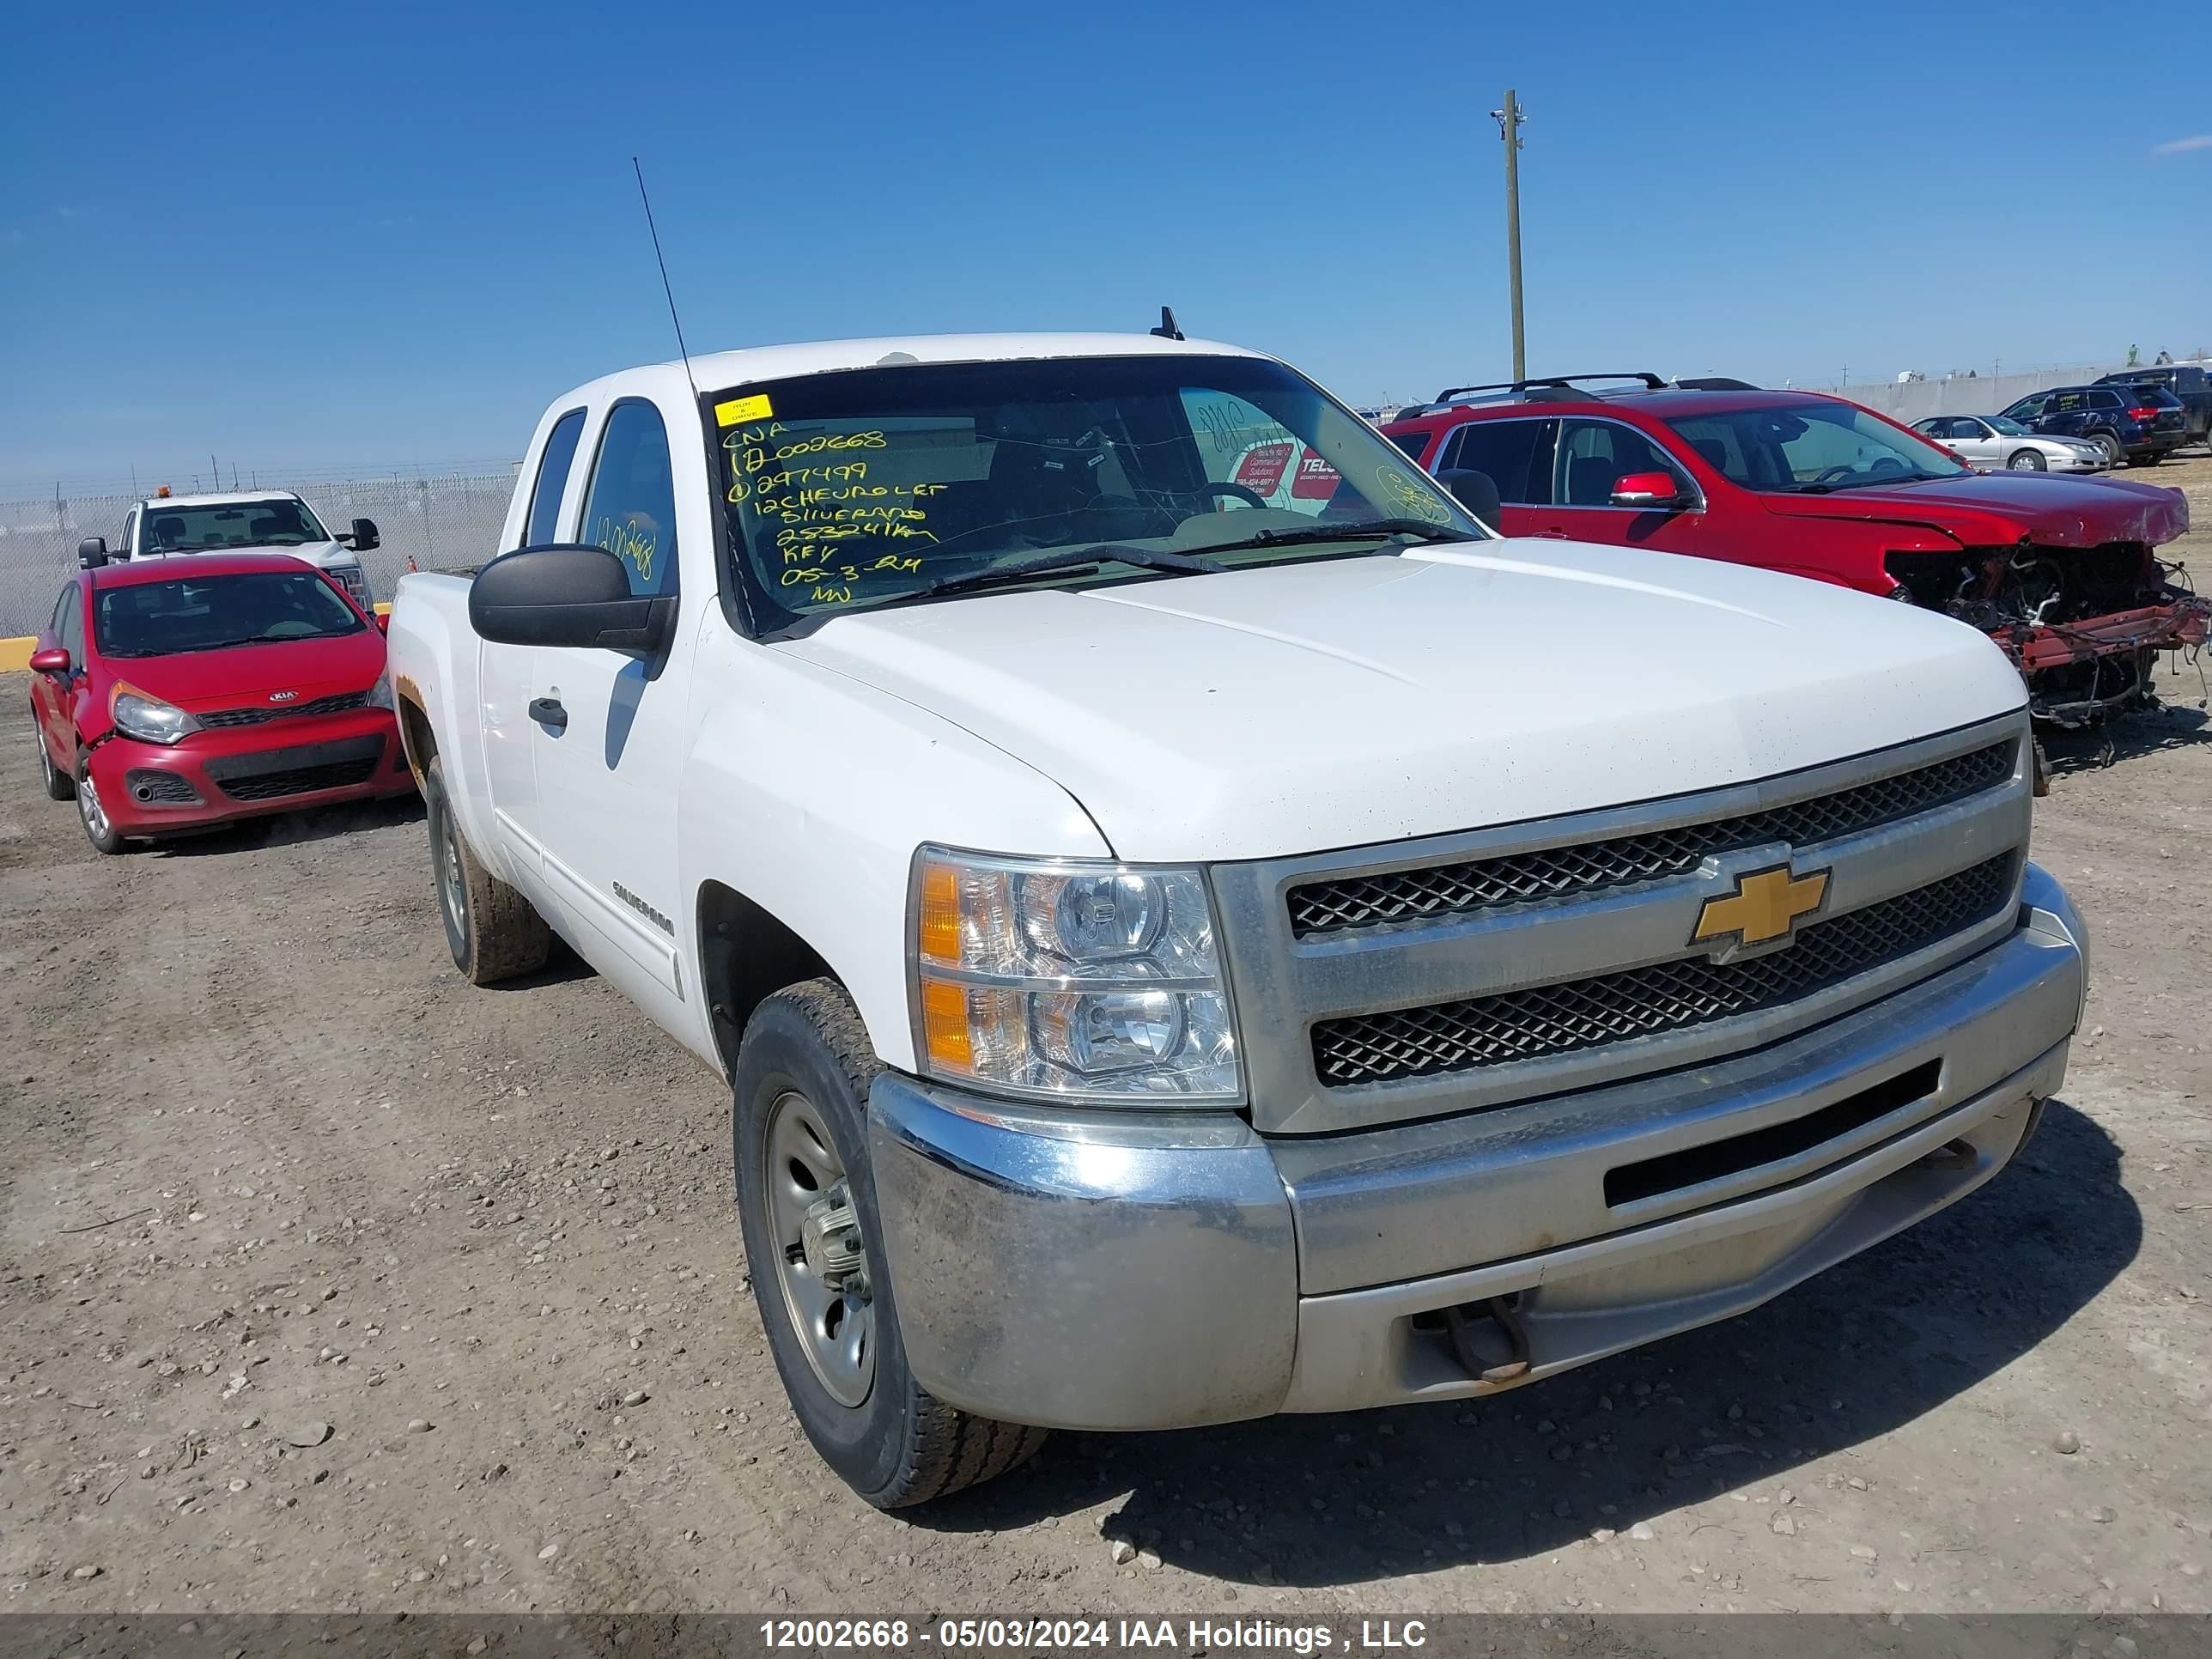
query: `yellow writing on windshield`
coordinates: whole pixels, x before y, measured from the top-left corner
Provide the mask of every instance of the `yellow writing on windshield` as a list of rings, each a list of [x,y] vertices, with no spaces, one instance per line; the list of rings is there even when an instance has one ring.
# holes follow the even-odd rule
[[[907,482],[871,476],[871,463],[854,453],[889,448],[889,438],[882,429],[808,431],[808,422],[755,422],[726,435],[722,445],[730,453],[729,503],[745,508],[766,532],[781,564],[778,585],[817,605],[848,605],[866,587],[922,574],[920,551],[877,552],[884,542],[933,544],[939,538],[929,526],[931,501],[949,487],[940,481]]]

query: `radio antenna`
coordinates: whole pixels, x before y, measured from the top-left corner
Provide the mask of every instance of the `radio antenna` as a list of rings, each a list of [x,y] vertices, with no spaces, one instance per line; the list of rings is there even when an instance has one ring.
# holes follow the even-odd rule
[[[688,381],[696,399],[700,393],[692,372],[678,312],[641,167],[636,156],[633,155],[633,163],[664,288]]]

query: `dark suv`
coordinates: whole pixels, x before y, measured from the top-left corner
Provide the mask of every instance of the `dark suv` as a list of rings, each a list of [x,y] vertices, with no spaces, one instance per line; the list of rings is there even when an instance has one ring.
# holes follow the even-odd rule
[[[2154,465],[2187,440],[2183,405],[2172,394],[2157,386],[2109,386],[2101,385],[2058,387],[2029,394],[2003,410],[2002,414],[2038,433],[2080,438],[2100,444],[2115,464],[2124,457],[2132,465]]]
[[[2202,444],[2212,440],[2212,368],[2200,362],[2131,368],[2101,376],[2094,385],[2129,388],[2155,386],[2174,396],[2184,406],[2186,441]]]

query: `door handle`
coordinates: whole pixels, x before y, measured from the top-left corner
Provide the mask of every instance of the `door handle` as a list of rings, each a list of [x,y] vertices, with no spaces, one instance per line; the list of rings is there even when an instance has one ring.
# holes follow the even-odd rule
[[[536,698],[528,704],[528,715],[532,721],[555,731],[564,731],[569,719],[563,705],[557,698]]]

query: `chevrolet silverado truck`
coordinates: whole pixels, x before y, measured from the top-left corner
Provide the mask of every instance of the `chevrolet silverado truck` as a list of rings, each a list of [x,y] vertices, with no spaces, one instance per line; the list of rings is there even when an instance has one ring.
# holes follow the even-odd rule
[[[2057,883],[2030,862],[2030,726],[2020,675],[1985,635],[1945,616],[1766,570],[1561,540],[1501,540],[1349,409],[1271,356],[1163,337],[1016,335],[780,345],[616,373],[552,401],[527,448],[496,556],[473,574],[404,576],[389,635],[403,740],[425,796],[435,890],[454,963],[478,985],[537,968],[555,934],[732,1085],[736,1208],[769,1340],[799,1421],[829,1466],[878,1506],[917,1503],[1012,1468],[1053,1427],[1133,1431],[1490,1395],[1751,1308],[1975,1190],[2018,1152],[2061,1079],[2087,987],[2084,930]],[[1259,444],[1314,458],[1306,493],[1236,476]]]

